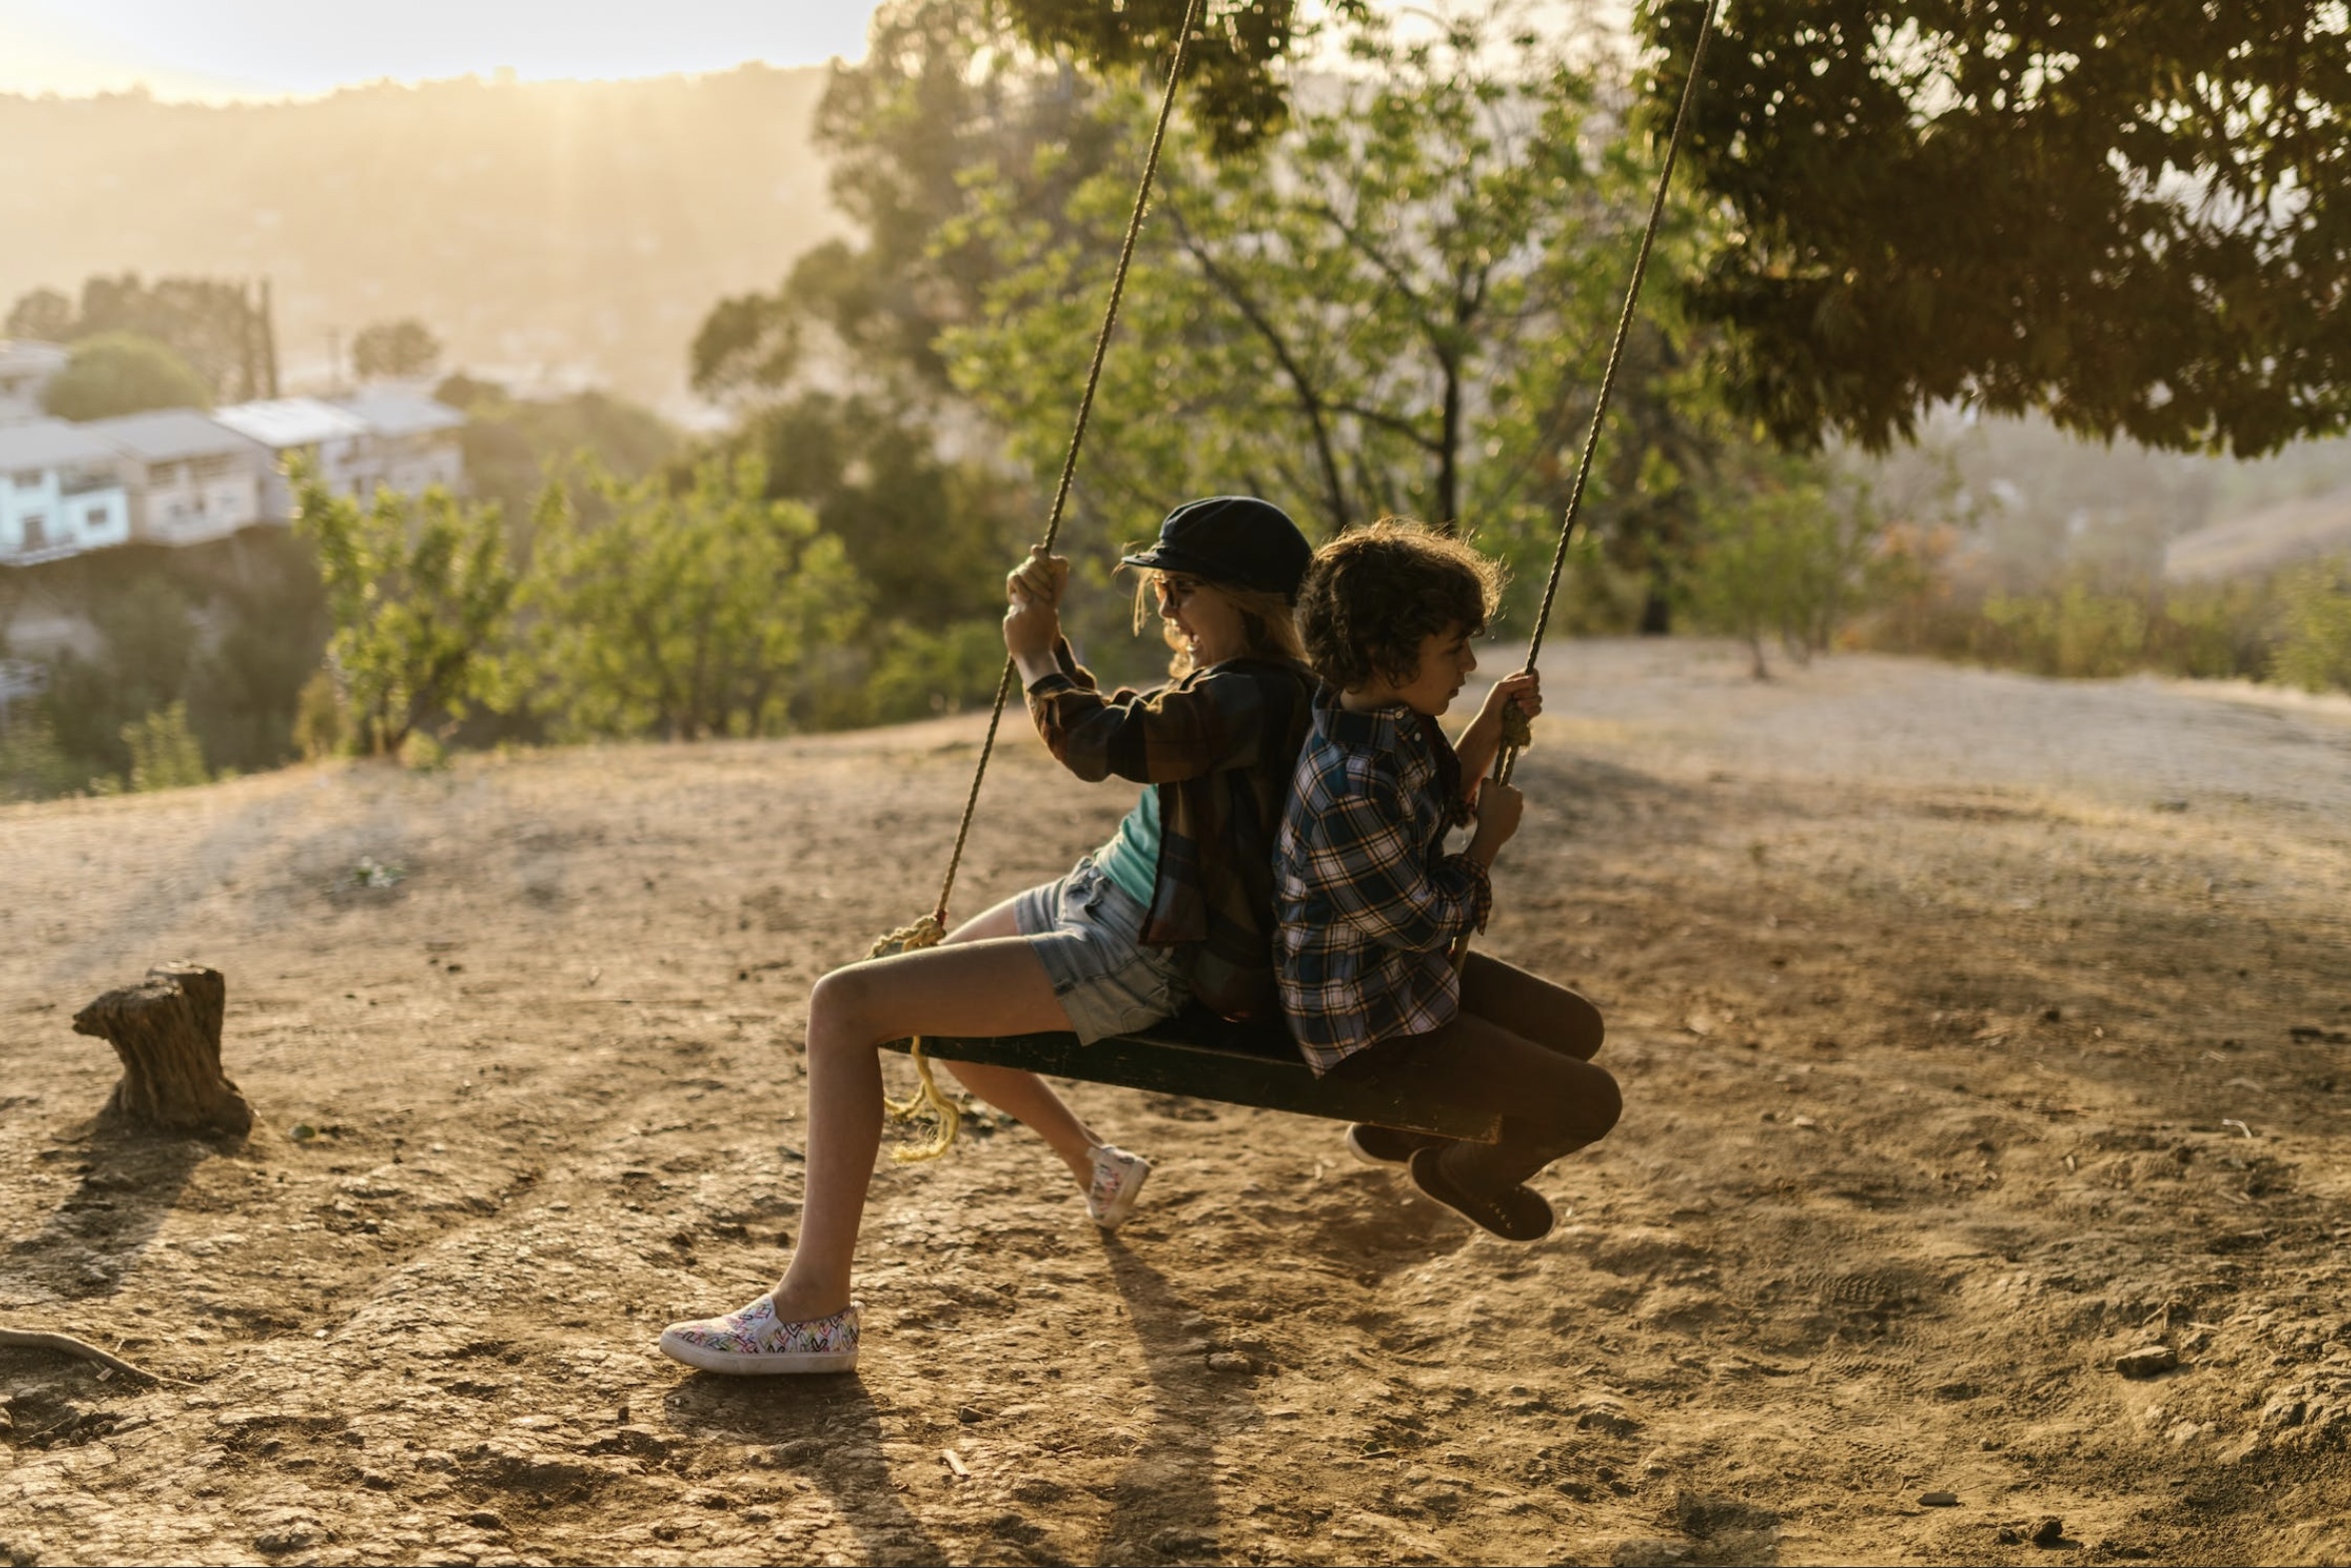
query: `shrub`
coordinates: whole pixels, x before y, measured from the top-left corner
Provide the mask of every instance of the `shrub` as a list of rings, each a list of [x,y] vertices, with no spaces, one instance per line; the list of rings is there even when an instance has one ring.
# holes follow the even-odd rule
[[[186,703],[178,700],[123,727],[122,738],[131,755],[129,789],[142,792],[198,786],[212,779],[197,739],[189,723]]]
[[[2283,634],[2272,660],[2273,677],[2310,691],[2351,690],[2351,557],[2313,564],[2288,573],[2283,582]]]
[[[54,730],[44,716],[36,713],[10,717],[0,729],[0,803],[47,799],[80,791],[89,781],[87,770],[78,768],[58,743]]]

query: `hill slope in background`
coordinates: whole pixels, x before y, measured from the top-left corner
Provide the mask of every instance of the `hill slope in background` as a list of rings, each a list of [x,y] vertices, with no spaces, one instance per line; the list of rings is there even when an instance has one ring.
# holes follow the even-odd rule
[[[705,312],[721,295],[770,286],[802,251],[840,231],[809,132],[825,71],[747,66],[723,75],[590,83],[447,82],[360,87],[309,102],[214,107],[159,103],[137,94],[81,99],[0,97],[0,310],[37,286],[75,294],[92,273],[273,278],[283,367],[290,385],[323,377],[331,342],[373,322],[414,315],[445,342],[444,365],[543,386],[596,384],[684,414],[686,349]]]

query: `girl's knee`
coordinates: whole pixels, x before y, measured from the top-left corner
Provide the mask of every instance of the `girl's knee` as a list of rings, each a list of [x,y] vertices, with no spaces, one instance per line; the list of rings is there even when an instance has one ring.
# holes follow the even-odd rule
[[[813,1050],[821,1042],[865,1040],[874,998],[870,978],[853,967],[828,973],[815,984],[810,997],[807,1035]]]

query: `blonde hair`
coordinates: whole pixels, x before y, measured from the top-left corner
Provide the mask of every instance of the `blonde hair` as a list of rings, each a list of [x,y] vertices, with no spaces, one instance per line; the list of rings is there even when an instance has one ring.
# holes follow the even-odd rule
[[[1244,656],[1297,663],[1306,661],[1291,599],[1277,592],[1237,587],[1201,578],[1202,585],[1222,595],[1240,615],[1245,643]],[[1149,617],[1158,611],[1158,587],[1169,573],[1153,570],[1139,570],[1134,602],[1133,631],[1141,636]],[[1162,636],[1172,651],[1169,672],[1172,679],[1180,679],[1193,671],[1191,656],[1169,620],[1161,618]]]

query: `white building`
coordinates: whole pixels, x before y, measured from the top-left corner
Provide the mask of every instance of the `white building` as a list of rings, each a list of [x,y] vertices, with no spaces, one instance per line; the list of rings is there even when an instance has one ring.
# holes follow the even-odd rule
[[[381,385],[336,400],[337,405],[363,420],[375,438],[364,446],[352,473],[355,492],[366,497],[379,488],[390,488],[412,496],[434,487],[461,494],[464,476],[461,431],[466,421],[463,413],[416,391]]]
[[[32,340],[0,340],[0,424],[34,420],[44,417],[43,394],[48,383],[68,363],[69,351],[61,346]]]
[[[130,499],[116,447],[84,426],[51,417],[0,425],[0,563],[29,564],[131,540]]]
[[[85,422],[77,427],[107,441],[124,457],[125,476],[131,489],[133,533],[139,538],[178,546],[223,537],[255,523],[284,517],[265,511],[265,498],[274,475],[275,456],[268,446],[206,414],[192,409],[168,409]]]
[[[271,472],[263,493],[264,514],[274,520],[290,519],[293,512],[291,489],[279,468],[289,456],[306,458],[329,489],[340,494],[360,494],[357,477],[372,466],[367,448],[373,440],[370,426],[359,415],[328,401],[310,397],[291,397],[247,402],[216,409],[212,415],[220,424],[267,447],[272,454]]]
[[[436,487],[458,494],[463,491],[462,413],[415,391],[381,387],[338,401],[298,397],[247,402],[215,410],[171,409],[78,423],[42,416],[0,422],[0,564],[27,564],[137,539],[177,545],[224,537],[254,523],[290,521],[294,499],[281,467],[288,456],[302,455],[333,492],[367,500],[386,487],[412,495]],[[30,376],[48,361],[21,352],[50,345],[0,344],[0,371],[13,364]]]

